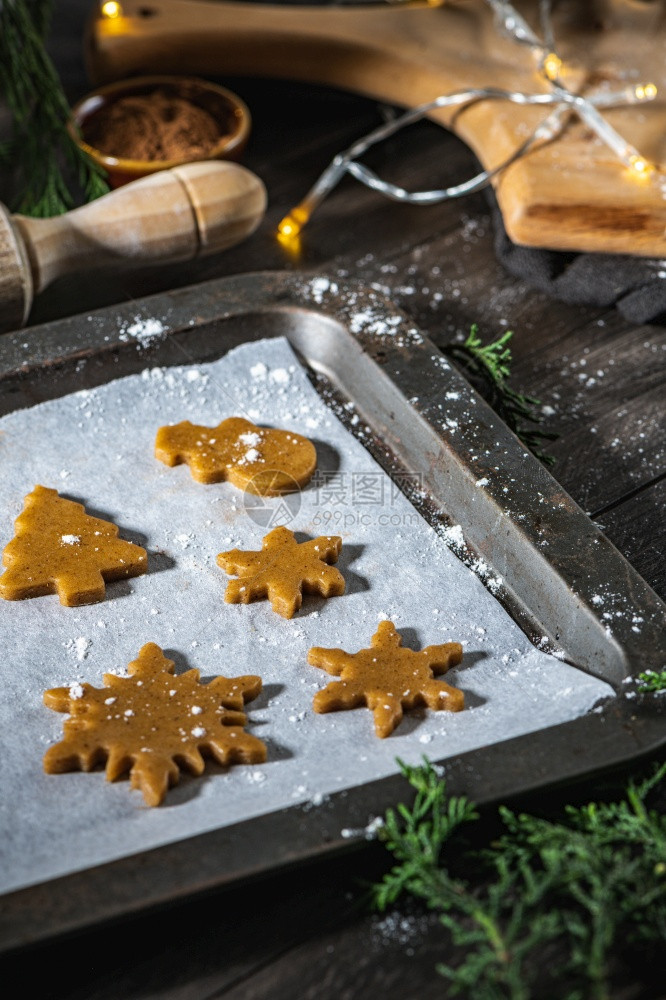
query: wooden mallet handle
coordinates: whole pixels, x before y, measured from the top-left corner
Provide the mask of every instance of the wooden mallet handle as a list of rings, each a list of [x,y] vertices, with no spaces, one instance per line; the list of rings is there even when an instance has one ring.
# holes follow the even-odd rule
[[[266,209],[266,190],[261,180],[246,168],[226,161],[200,161],[153,174],[119,188],[96,201],[58,217],[39,219],[9,213],[0,203],[0,333],[17,328],[25,324],[35,295],[57,278],[89,269],[183,261],[223,250],[241,241],[256,229]]]

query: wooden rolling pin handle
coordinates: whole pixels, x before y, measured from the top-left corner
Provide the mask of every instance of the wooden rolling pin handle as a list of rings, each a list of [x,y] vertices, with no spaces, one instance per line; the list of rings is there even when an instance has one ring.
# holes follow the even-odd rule
[[[109,267],[183,261],[220,251],[237,243],[254,231],[262,219],[266,206],[266,190],[260,179],[246,168],[226,161],[202,161],[155,173],[117,189],[96,201],[58,217],[40,219],[10,214],[0,206],[0,330],[13,329],[25,323],[34,297],[56,278],[86,270]]]

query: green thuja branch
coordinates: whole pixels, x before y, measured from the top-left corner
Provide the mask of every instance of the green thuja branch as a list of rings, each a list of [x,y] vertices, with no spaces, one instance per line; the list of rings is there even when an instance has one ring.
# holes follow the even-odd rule
[[[547,440],[555,440],[558,435],[539,428],[543,417],[535,410],[541,403],[536,398],[518,393],[509,384],[512,355],[508,345],[513,333],[509,330],[493,343],[484,345],[478,334],[478,327],[474,323],[464,344],[452,344],[445,349],[445,353],[460,365],[475,383],[477,387],[497,413],[532,452],[538,458],[547,465],[554,464],[554,458],[542,450],[542,443]]]
[[[666,691],[666,669],[659,671],[646,671],[639,674],[639,682],[638,690],[643,693]]]
[[[646,798],[666,776],[666,763],[642,784],[629,783],[621,801],[568,807],[557,821],[500,808],[499,815],[505,831],[484,850],[472,853],[461,839],[461,828],[477,819],[475,807],[465,798],[450,796],[435,770],[427,761],[422,767],[400,767],[417,794],[413,803],[388,811],[380,836],[397,863],[373,889],[374,906],[383,911],[403,895],[416,897],[438,915],[456,965],[440,964],[437,971],[449,982],[449,996],[463,995],[473,1000],[607,1000],[618,954],[629,964],[657,959],[666,933],[666,815],[648,808]]]
[[[401,804],[387,811],[381,833],[382,838],[399,863],[375,889],[375,900],[380,910],[395,901],[404,890],[420,896],[430,886],[431,880],[438,880],[440,853],[445,843],[459,826],[476,819],[478,815],[473,805],[463,798],[447,797],[445,786],[432,766],[412,767],[399,761],[402,772],[416,791],[416,798],[411,807]]]
[[[86,200],[92,200],[109,190],[102,172],[81,149],[67,131],[70,110],[55,69],[45,50],[44,41],[50,20],[52,0],[4,0],[0,5],[0,97],[7,103],[12,119],[12,136],[0,146],[0,163],[17,178],[17,194],[11,208],[22,213],[35,216],[50,216],[60,214],[75,205],[68,178],[79,188]]]

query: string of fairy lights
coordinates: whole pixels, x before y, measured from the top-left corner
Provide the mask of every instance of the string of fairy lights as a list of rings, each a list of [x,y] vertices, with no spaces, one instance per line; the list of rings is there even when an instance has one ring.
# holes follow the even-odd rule
[[[278,237],[285,242],[297,237],[316,209],[347,173],[369,188],[392,200],[411,204],[430,205],[461,197],[486,186],[496,177],[531,150],[558,137],[573,111],[637,178],[648,177],[655,167],[607,121],[599,109],[650,102],[657,96],[657,88],[651,81],[628,86],[614,91],[597,91],[585,95],[571,91],[562,80],[563,62],[557,50],[552,20],[552,0],[539,0],[540,36],[508,0],[484,0],[493,11],[498,30],[507,37],[530,50],[541,82],[549,89],[535,94],[492,87],[472,88],[437,97],[382,124],[355,142],[345,151],[337,154],[302,200],[283,218],[278,227]],[[492,168],[483,170],[461,183],[439,189],[412,192],[382,179],[358,159],[370,148],[440,108],[462,107],[481,100],[503,101],[526,106],[542,105],[553,108],[549,114],[505,160]]]

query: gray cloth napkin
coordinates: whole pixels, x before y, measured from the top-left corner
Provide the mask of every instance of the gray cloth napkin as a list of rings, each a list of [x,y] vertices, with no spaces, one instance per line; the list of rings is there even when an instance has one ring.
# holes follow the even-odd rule
[[[666,323],[666,259],[599,253],[575,253],[523,247],[515,244],[508,237],[494,196],[490,195],[495,235],[495,252],[502,265],[513,275],[520,278],[532,287],[546,293],[556,299],[572,304],[585,304],[598,307],[615,306],[626,319],[633,323]]]

